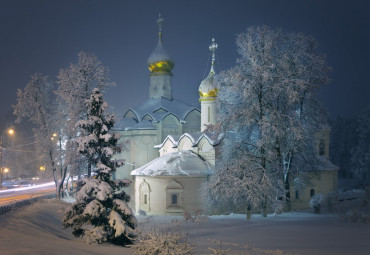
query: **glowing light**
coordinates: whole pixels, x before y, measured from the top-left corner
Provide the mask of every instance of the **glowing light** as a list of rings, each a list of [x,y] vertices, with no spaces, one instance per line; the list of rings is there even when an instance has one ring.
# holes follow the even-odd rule
[[[8,168],[4,168],[4,173],[8,173],[9,171],[9,169]]]
[[[43,171],[45,171],[45,166],[40,166],[40,170]]]
[[[9,135],[13,135],[15,133],[14,129],[9,129],[8,132]]]

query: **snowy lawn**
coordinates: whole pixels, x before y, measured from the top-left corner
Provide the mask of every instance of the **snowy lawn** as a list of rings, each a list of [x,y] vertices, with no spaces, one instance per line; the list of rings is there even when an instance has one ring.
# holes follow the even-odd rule
[[[154,225],[168,224],[176,224],[189,233],[190,242],[197,245],[197,254],[211,253],[206,249],[210,247],[217,248],[220,242],[223,249],[232,249],[227,254],[231,254],[242,251],[246,254],[291,254],[310,255],[333,254],[337,255],[346,254],[364,255],[370,252],[370,224],[361,224],[347,223],[339,221],[337,216],[329,214],[316,215],[309,213],[287,213],[279,216],[271,216],[264,218],[254,214],[251,221],[246,221],[244,215],[217,216],[210,216],[207,223],[184,222],[183,217],[145,216],[138,216],[139,224],[149,230]],[[83,240],[74,238],[70,229],[63,229],[61,223],[62,213],[68,205],[63,202],[52,200],[46,200],[25,208],[19,212],[0,216],[0,254],[82,254],[129,254],[134,251],[132,249],[110,245],[87,245]]]
[[[323,214],[317,215],[310,213],[292,212],[277,216],[271,215],[266,218],[259,215],[253,215],[252,220],[247,222],[244,215],[210,216],[207,223],[196,223],[192,222],[184,223],[181,217],[174,218],[174,222],[179,222],[185,231],[189,233],[190,242],[197,245],[196,251],[201,254],[205,253],[208,247],[216,248],[221,244],[223,249],[230,249],[230,254],[237,253],[248,252],[245,254],[297,254],[301,255],[354,254],[359,255],[364,254],[370,254],[370,224],[363,224],[347,223],[339,221],[338,216],[331,214]],[[156,216],[154,217],[149,217],[149,223],[154,224],[171,222],[162,216]],[[138,217],[139,223],[145,217]]]
[[[72,234],[72,229],[63,229],[61,221],[65,210],[69,204],[52,199],[37,203],[25,208],[18,212],[13,214],[0,215],[0,255],[14,254],[25,255],[37,254],[50,255],[70,255],[74,254],[83,255],[118,254],[123,255],[131,253],[130,249],[122,247],[107,244],[105,245],[88,245],[83,240],[75,238]]]

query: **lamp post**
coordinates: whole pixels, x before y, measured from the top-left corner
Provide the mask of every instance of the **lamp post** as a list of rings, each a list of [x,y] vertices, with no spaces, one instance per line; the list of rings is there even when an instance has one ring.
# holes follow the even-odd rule
[[[3,176],[3,172],[7,172],[9,170],[6,167],[4,170],[3,167],[3,154],[5,150],[2,145],[3,143],[3,137],[7,132],[9,135],[13,135],[14,134],[14,130],[13,129],[9,129],[5,131],[1,134],[0,141],[0,189],[2,189]],[[5,171],[6,169],[7,169],[7,171]]]

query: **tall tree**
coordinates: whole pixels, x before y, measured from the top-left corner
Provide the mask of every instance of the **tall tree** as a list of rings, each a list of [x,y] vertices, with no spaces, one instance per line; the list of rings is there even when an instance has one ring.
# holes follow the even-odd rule
[[[59,113],[64,121],[64,135],[68,141],[73,141],[77,136],[75,125],[77,121],[85,119],[87,110],[85,102],[89,97],[92,92],[93,88],[98,88],[103,93],[106,88],[115,84],[109,81],[109,69],[103,66],[102,64],[95,55],[86,53],[82,51],[78,54],[78,64],[72,64],[67,68],[59,70],[58,81],[59,86],[55,93],[59,96],[59,103],[61,106]],[[91,162],[88,162],[87,170],[89,177],[91,174]],[[73,143],[70,143],[68,147],[73,148]],[[69,165],[74,164],[71,161]]]
[[[133,231],[138,223],[127,203],[130,197],[123,191],[122,187],[128,187],[130,180],[123,180],[113,181],[112,176],[118,166],[123,165],[123,161],[119,160],[113,160],[112,156],[121,151],[118,143],[119,134],[109,132],[114,124],[114,119],[113,115],[105,115],[108,105],[104,101],[99,89],[94,89],[89,99],[86,103],[87,111],[87,119],[78,121],[77,125],[82,135],[76,139],[78,146],[78,151],[91,161],[95,176],[93,177],[86,177],[80,181],[81,187],[77,194],[76,200],[70,208],[66,210],[63,221],[64,227],[74,227],[74,236],[86,236],[88,243],[110,242],[124,245],[132,243]]]
[[[240,143],[249,145],[244,147],[245,156],[254,162],[253,167],[262,172],[262,176],[270,176],[272,181],[278,174],[283,181],[286,191],[285,197],[289,206],[290,198],[289,187],[292,173],[297,174],[305,168],[315,168],[314,138],[319,128],[320,123],[324,122],[323,110],[317,98],[317,91],[323,85],[329,82],[327,74],[330,69],[327,65],[324,56],[317,53],[317,42],[311,37],[294,33],[285,33],[280,30],[264,26],[248,28],[247,32],[237,35],[237,44],[239,56],[236,66],[220,74],[219,117],[221,128],[226,131],[235,131],[240,134]],[[262,207],[266,208],[267,195],[261,195]],[[249,127],[253,132],[245,132],[245,127]]]
[[[62,184],[65,176],[65,170],[60,163],[62,159],[61,151],[58,148],[57,144],[52,139],[54,132],[60,128],[57,125],[56,112],[55,97],[53,93],[55,85],[48,77],[38,73],[31,76],[31,79],[23,90],[18,89],[17,94],[17,103],[14,107],[14,113],[17,117],[16,122],[20,122],[26,117],[35,127],[33,130],[34,135],[40,155],[42,155],[45,161],[46,169],[51,169],[53,174],[54,179],[56,186],[56,193],[59,198],[61,195]]]

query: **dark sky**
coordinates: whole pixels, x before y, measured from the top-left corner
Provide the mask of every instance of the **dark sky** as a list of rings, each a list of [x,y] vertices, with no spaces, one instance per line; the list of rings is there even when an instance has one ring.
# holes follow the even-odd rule
[[[136,105],[148,98],[149,74],[147,67],[147,59],[157,43],[157,26],[156,21],[160,12],[164,19],[163,29],[164,45],[175,61],[173,84],[174,97],[194,105],[198,103],[198,87],[204,75],[209,55],[208,46],[213,36],[219,46],[217,53],[219,67],[216,71],[230,68],[235,64],[236,56],[235,35],[244,31],[251,25],[265,25],[281,28],[286,32],[301,32],[315,37],[319,43],[321,52],[327,54],[327,60],[334,70],[331,74],[332,83],[321,91],[320,97],[332,116],[351,116],[361,111],[370,101],[369,65],[370,57],[370,10],[368,1],[355,0],[351,1],[295,0],[288,1],[280,0],[260,1],[234,0],[192,0],[180,1],[174,0],[128,1],[63,0],[58,1],[46,0],[0,0],[0,83],[1,89],[0,114],[9,113],[16,102],[16,90],[25,86],[34,72],[45,73],[55,80],[59,69],[77,61],[77,53],[82,50],[93,53],[111,70],[111,80],[118,84],[108,91],[105,97],[109,104],[113,106],[116,113],[122,114],[128,107]]]

